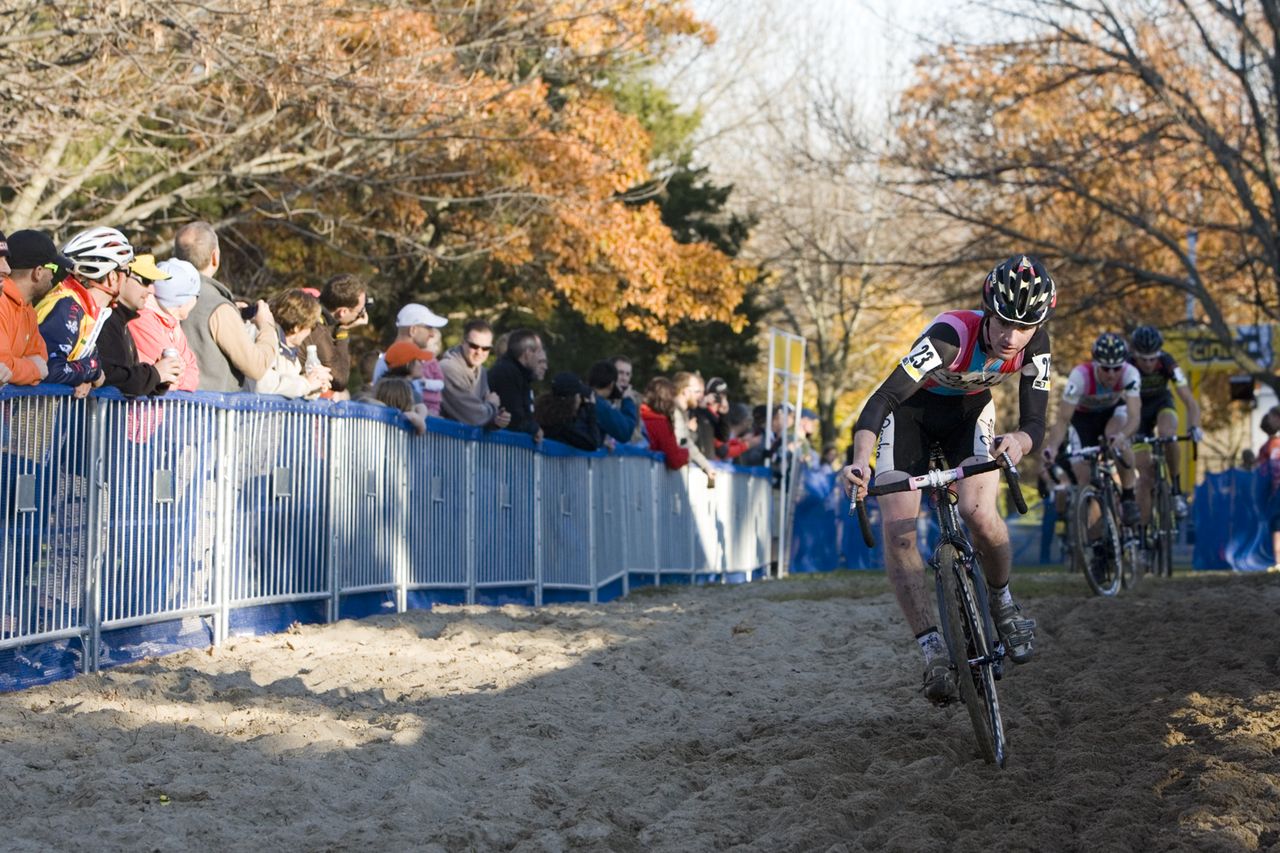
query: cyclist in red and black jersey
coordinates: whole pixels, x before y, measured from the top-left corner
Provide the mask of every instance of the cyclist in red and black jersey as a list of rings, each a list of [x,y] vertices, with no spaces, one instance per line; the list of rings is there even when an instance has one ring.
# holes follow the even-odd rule
[[[1178,433],[1178,418],[1170,388],[1170,382],[1185,405],[1189,422],[1188,433],[1197,443],[1202,437],[1200,409],[1185,375],[1173,357],[1162,350],[1163,338],[1158,329],[1150,325],[1138,327],[1131,336],[1132,354],[1129,361],[1140,371],[1141,421],[1138,432],[1143,435],[1173,436]],[[1175,442],[1163,446],[1171,476],[1175,513],[1180,519],[1187,515],[1187,503],[1181,489],[1180,476],[1180,446]],[[1149,450],[1138,454],[1137,463],[1144,482],[1152,482],[1153,468]],[[1145,486],[1137,494],[1144,522],[1150,522],[1151,506],[1151,492]]]
[[[841,472],[847,490],[866,487],[873,448],[877,451],[877,480],[890,482],[926,472],[932,443],[941,446],[948,466],[982,462],[1006,452],[1015,464],[1043,440],[1050,379],[1050,341],[1045,323],[1057,302],[1054,282],[1040,261],[1029,255],[1015,255],[995,267],[984,281],[980,311],[949,311],[937,316],[866,404],[855,427],[852,463]],[[923,560],[915,542],[920,493],[913,490],[880,497],[886,569],[899,604],[924,654],[924,695],[934,702],[946,702],[955,692],[947,653],[925,591]],[[1007,527],[996,505],[999,477],[995,471],[958,481],[959,512],[967,526],[991,591],[992,617],[1013,661],[1025,664],[1033,655],[1035,621],[1024,616],[1008,590],[1011,556]],[[990,387],[1016,377],[1019,383],[1019,425],[1015,431],[997,436]]]

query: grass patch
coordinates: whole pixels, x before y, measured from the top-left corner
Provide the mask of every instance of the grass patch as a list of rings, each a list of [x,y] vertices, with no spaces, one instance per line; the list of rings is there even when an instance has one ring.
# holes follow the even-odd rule
[[[808,573],[791,575],[781,581],[771,582],[764,587],[760,595],[768,600],[781,602],[806,600],[819,601],[840,598],[858,599],[877,596],[889,592],[891,588],[884,571],[840,570],[826,573]]]

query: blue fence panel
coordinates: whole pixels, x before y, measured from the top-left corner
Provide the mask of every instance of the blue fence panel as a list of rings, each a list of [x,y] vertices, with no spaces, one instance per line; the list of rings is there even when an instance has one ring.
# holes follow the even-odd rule
[[[329,496],[329,559],[336,577],[340,596],[360,592],[396,590],[398,581],[397,562],[402,555],[404,498],[401,490],[406,476],[405,447],[406,435],[396,423],[398,412],[383,408],[363,412],[364,418],[332,417],[329,424],[330,491]]]
[[[623,532],[626,544],[624,559],[629,578],[628,586],[656,582],[658,563],[655,513],[657,504],[655,491],[656,465],[647,459],[637,456],[621,456],[618,461],[622,471],[624,501],[623,508],[624,521]]]
[[[163,400],[96,399],[101,419],[104,484],[102,489],[103,553],[100,577],[100,618],[104,629],[193,612],[209,612],[218,600],[212,556],[215,533],[219,435],[217,409],[204,399],[178,394]]]
[[[0,389],[0,524],[3,528],[3,550],[0,554],[0,647],[80,634],[86,627],[85,596],[92,554],[89,548],[91,485],[89,463],[90,431],[86,405],[71,398],[68,389],[63,395],[37,396],[29,389],[7,387]]]
[[[536,595],[535,548],[535,529],[536,525],[534,463],[531,440],[527,436],[492,436],[474,446],[475,534],[477,599],[483,601],[521,601],[532,603]]]
[[[628,517],[630,504],[626,492],[625,460],[616,456],[592,459],[591,468],[593,505],[592,512],[593,536],[597,587],[609,584],[624,576],[627,566],[628,527],[632,521]]]
[[[318,410],[300,402],[247,400],[233,413],[230,439],[235,445],[233,519],[229,592],[231,604],[264,603],[287,599],[327,597],[330,593],[325,554],[325,521],[327,517],[327,436],[328,420]]]
[[[690,567],[700,575],[714,575],[719,578],[723,570],[723,558],[725,533],[718,521],[721,511],[722,497],[727,491],[728,474],[721,471],[715,486],[709,486],[706,474],[701,470],[690,467],[687,476],[690,516],[692,527],[690,542]]]
[[[541,531],[541,563],[544,588],[565,588],[579,590],[589,594],[594,589],[591,544],[590,464],[593,460],[585,456],[544,456],[538,458],[541,469],[539,496]]]
[[[407,525],[407,540],[410,558],[409,585],[410,590],[453,590],[454,596],[436,596],[436,600],[466,601],[472,580],[468,567],[473,536],[469,511],[468,492],[474,485],[474,475],[468,466],[473,442],[441,432],[429,431],[424,437],[413,439],[408,454],[409,486],[409,517]]]
[[[693,569],[693,523],[688,484],[688,465],[677,471],[660,470],[656,477],[658,498],[656,518],[658,533],[658,566],[661,573],[674,575],[691,574]]]

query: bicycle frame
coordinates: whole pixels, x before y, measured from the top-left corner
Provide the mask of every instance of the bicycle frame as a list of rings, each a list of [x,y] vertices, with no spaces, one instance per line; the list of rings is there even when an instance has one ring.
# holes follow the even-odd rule
[[[948,486],[964,477],[1003,468],[1011,499],[1020,513],[1028,510],[1018,485],[1017,474],[1007,454],[1002,454],[1002,459],[949,469],[933,468],[925,474],[866,490],[867,496],[909,491],[927,492],[932,496],[941,536],[929,564],[934,573],[941,631],[947,647],[960,695],[967,708],[984,759],[1003,768],[1007,746],[994,682],[1001,678],[1005,648],[991,619],[986,581],[962,526],[956,506],[957,497]],[[862,494],[856,489],[850,502],[850,515],[857,514],[866,544],[875,546]]]
[[[1157,575],[1172,576],[1172,552],[1178,525],[1174,512],[1170,485],[1172,481],[1167,457],[1164,448],[1170,444],[1188,440],[1192,445],[1193,459],[1198,458],[1198,445],[1190,434],[1169,436],[1134,436],[1133,449],[1149,451],[1152,459],[1153,481],[1151,485],[1150,516],[1149,526],[1151,535],[1144,538],[1144,547],[1152,555]]]
[[[1137,581],[1137,540],[1133,530],[1123,525],[1119,509],[1119,489],[1116,483],[1117,465],[1123,463],[1108,443],[1079,449],[1068,455],[1072,462],[1087,461],[1090,467],[1089,482],[1079,489],[1072,511],[1076,538],[1077,560],[1091,589],[1098,595],[1115,596],[1121,586],[1128,586]],[[1100,543],[1108,552],[1106,565],[1113,570],[1104,581],[1092,571],[1091,555],[1087,553],[1082,540],[1096,529],[1102,534],[1091,543],[1095,547]],[[1093,519],[1080,517],[1090,502],[1096,502],[1099,518]]]

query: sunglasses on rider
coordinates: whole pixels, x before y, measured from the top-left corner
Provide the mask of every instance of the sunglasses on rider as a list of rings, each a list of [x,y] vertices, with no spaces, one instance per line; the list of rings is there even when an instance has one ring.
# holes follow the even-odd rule
[[[1117,372],[1123,369],[1123,365],[1116,365],[1112,366],[1106,365],[1099,365],[1098,368],[1100,371],[1107,372]]]

